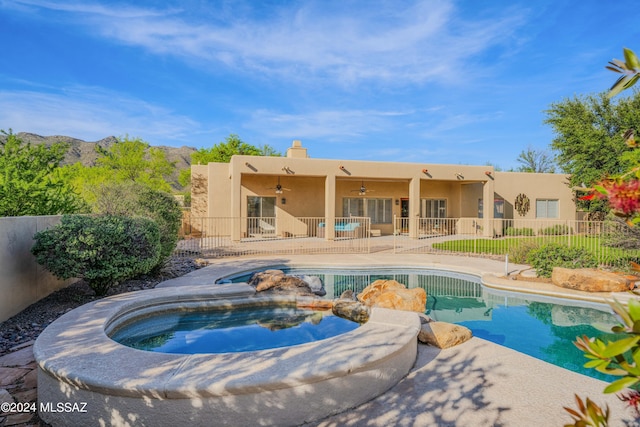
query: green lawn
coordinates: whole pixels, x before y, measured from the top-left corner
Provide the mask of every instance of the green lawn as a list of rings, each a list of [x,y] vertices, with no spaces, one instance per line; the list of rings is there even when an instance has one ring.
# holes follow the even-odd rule
[[[577,236],[548,236],[526,237],[511,237],[488,239],[455,240],[433,244],[433,248],[443,250],[455,252],[502,255],[507,254],[511,249],[527,243],[533,243],[540,245],[547,243],[556,243],[564,245],[569,245],[573,247],[581,247],[593,253],[601,264],[615,265],[626,264],[628,260],[640,260],[640,250],[628,250],[604,246],[601,242],[601,238],[597,237]]]

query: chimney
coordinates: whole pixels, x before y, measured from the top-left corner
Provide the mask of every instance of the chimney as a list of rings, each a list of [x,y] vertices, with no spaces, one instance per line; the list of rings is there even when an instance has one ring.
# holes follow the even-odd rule
[[[294,140],[291,147],[287,149],[286,156],[288,158],[308,158],[307,152],[306,148],[302,147],[302,144],[300,140]]]

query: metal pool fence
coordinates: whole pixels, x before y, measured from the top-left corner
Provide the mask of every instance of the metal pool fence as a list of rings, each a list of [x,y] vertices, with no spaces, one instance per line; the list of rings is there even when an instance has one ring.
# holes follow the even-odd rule
[[[513,262],[523,262],[519,257],[529,249],[547,243],[557,243],[566,246],[584,248],[595,256],[601,265],[617,267],[628,265],[629,261],[640,262],[640,249],[628,249],[632,230],[623,223],[614,221],[494,219],[489,221],[478,218],[395,218],[389,233],[380,235],[377,224],[372,228],[369,217],[342,217],[334,219],[334,239],[327,239],[327,222],[325,217],[297,217],[289,216],[267,217],[191,217],[187,212],[183,218],[181,236],[175,255],[211,258],[248,255],[369,253],[374,252],[455,254],[504,258],[507,253]]]
[[[327,224],[324,217],[243,217],[237,218],[223,217],[192,218],[188,215],[184,215],[181,230],[181,238],[175,251],[178,256],[219,257],[253,255],[283,254],[346,253],[368,253],[370,249],[370,219],[366,217],[335,218],[334,227],[335,238],[327,241]]]
[[[600,264],[605,266],[620,267],[631,261],[640,261],[640,249],[628,249],[633,231],[622,222],[614,221],[497,219],[488,221],[490,229],[486,234],[484,228],[488,224],[481,218],[418,218],[414,224],[417,236],[409,237],[409,218],[397,218],[394,239],[394,253],[417,253],[470,254],[491,257],[498,256],[503,257],[507,254],[517,262],[523,262],[519,257],[531,248],[550,243],[555,243],[570,247],[583,248],[594,255]]]

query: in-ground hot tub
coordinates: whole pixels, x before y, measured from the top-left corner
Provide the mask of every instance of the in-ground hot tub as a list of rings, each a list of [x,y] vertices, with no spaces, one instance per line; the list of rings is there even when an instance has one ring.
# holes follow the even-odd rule
[[[102,299],[73,310],[52,323],[36,340],[34,352],[38,366],[38,398],[40,402],[68,403],[79,411],[40,412],[41,419],[55,426],[84,425],[151,426],[200,425],[297,425],[340,412],[365,402],[389,389],[408,373],[415,361],[420,323],[415,313],[373,308],[369,321],[355,330],[327,339],[294,346],[236,353],[206,354],[171,354],[139,350],[114,342],[107,334],[110,327],[131,318],[166,310],[268,303],[288,304],[296,301],[295,297],[255,297],[253,288],[245,284],[155,289],[130,293]]]

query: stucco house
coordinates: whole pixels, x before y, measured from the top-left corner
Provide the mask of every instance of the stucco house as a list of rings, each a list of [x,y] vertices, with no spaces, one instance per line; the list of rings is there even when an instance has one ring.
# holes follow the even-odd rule
[[[577,218],[573,192],[567,184],[567,174],[500,172],[489,166],[449,165],[440,164],[322,159],[311,158],[300,141],[295,140],[284,157],[235,155],[229,163],[212,163],[192,166],[192,217],[242,218],[233,223],[231,233],[235,239],[246,237],[256,228],[282,236],[298,235],[320,237],[331,240],[338,236],[348,217],[370,218],[370,233],[377,235],[388,235],[399,231],[417,238],[426,227],[443,226],[455,227],[459,233],[465,228],[474,227],[481,235],[489,237],[501,234],[506,223],[536,219],[573,220]],[[317,218],[317,223],[310,225],[309,218]]]

